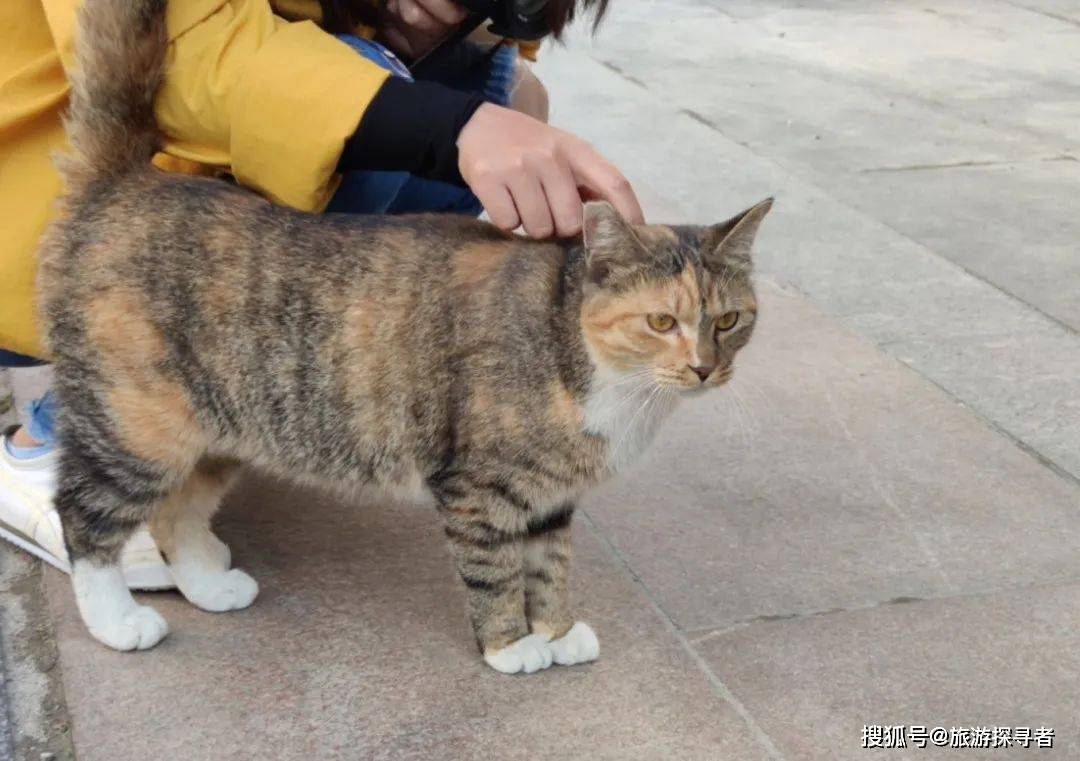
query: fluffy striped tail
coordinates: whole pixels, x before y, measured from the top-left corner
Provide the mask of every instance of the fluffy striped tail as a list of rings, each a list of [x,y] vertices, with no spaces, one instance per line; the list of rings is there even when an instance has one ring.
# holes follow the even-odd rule
[[[72,77],[71,105],[65,123],[76,155],[61,165],[70,179],[89,179],[106,175],[117,175],[146,164],[158,146],[159,138],[154,113],[155,96],[163,77],[167,40],[165,25],[166,0],[84,0],[78,14],[76,33],[76,71]]]

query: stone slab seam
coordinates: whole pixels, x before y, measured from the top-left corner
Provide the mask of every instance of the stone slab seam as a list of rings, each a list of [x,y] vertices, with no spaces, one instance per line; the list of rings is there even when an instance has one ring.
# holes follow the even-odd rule
[[[761,624],[812,619],[828,616],[863,612],[900,605],[958,600],[981,599],[1003,594],[1061,589],[1080,586],[1080,577],[1046,582],[1040,582],[1012,587],[994,587],[971,592],[920,597],[903,595],[862,605],[786,613],[761,615],[736,621],[728,625],[716,627],[697,627],[681,630],[691,647],[727,634]]]
[[[622,570],[642,592],[657,616],[666,628],[707,679],[718,696],[732,707],[772,761],[788,761],[778,749],[773,741],[751,714],[713,670],[706,660],[698,653],[656,600],[653,594],[633,570],[622,555],[599,529],[586,510],[580,510],[587,526],[591,532],[598,540],[617,567]]]

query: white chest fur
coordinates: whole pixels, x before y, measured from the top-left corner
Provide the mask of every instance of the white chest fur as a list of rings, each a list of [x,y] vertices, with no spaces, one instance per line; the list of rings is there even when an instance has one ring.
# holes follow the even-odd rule
[[[624,469],[637,460],[651,442],[660,426],[674,408],[677,401],[677,391],[658,386],[649,374],[620,374],[597,370],[584,407],[584,429],[590,433],[603,436],[607,439],[609,464],[616,471]]]

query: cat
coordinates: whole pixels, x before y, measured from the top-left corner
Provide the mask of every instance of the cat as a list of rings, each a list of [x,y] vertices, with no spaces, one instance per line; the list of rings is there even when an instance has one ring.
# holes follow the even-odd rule
[[[134,530],[147,522],[184,597],[206,611],[236,610],[252,604],[259,587],[249,575],[230,566],[229,550],[211,531],[211,518],[243,463],[296,479],[348,491],[365,487],[430,499],[438,509],[466,594],[471,623],[483,658],[493,669],[510,674],[595,660],[600,650],[596,635],[569,607],[570,523],[580,495],[634,462],[676,403],[727,383],[735,355],[751,339],[757,308],[751,277],[751,245],[771,198],[714,227],[630,225],[606,202],[585,205],[583,235],[572,240],[536,242],[461,216],[310,215],[282,208],[226,181],[163,173],[149,163],[159,141],[153,106],[165,59],[164,0],[85,0],[79,15],[76,69],[67,124],[73,152],[58,159],[67,190],[41,249],[39,291],[42,322],[55,364],[60,456],[57,498],[79,612],[91,635],[118,651],[151,648],[168,633],[163,617],[132,599],[118,565],[119,550]]]

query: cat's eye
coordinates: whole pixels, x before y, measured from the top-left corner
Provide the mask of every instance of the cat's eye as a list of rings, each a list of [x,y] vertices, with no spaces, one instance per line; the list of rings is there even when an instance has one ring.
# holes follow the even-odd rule
[[[716,330],[724,332],[729,331],[735,327],[738,322],[739,314],[736,310],[722,314],[718,319],[717,317],[715,324]]]
[[[663,333],[668,332],[674,328],[676,324],[676,320],[672,315],[664,313],[652,313],[646,316],[647,322],[650,328],[658,332]]]

